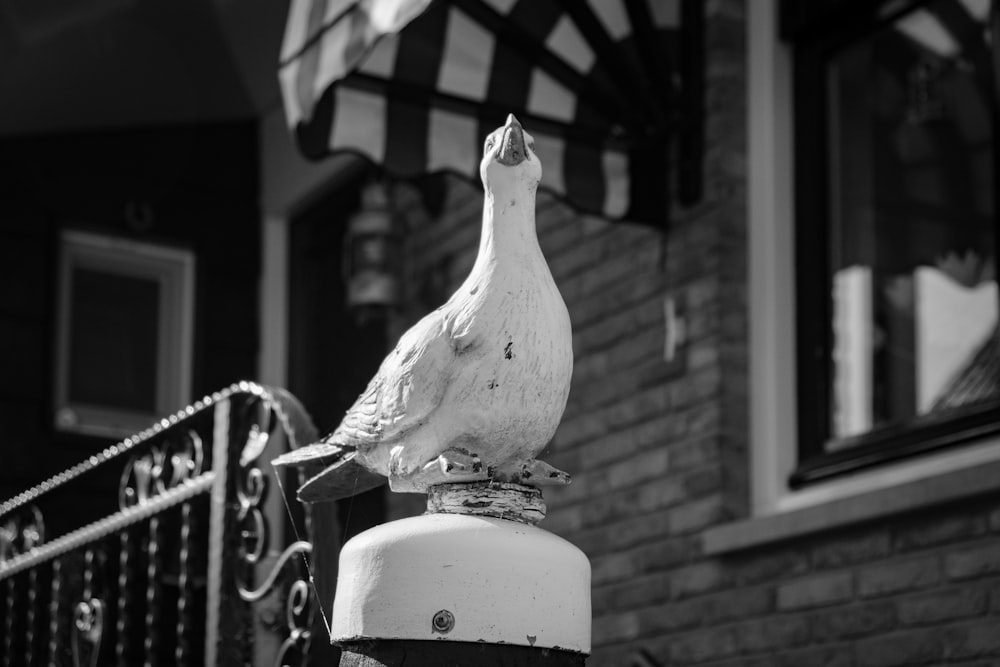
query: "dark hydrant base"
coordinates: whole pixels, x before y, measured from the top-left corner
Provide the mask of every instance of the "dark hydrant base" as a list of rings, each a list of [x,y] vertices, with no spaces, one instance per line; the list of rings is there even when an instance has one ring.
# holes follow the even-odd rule
[[[434,667],[584,667],[586,655],[579,653],[554,649],[542,649],[523,646],[428,640],[380,640],[376,641],[349,642],[342,644],[341,667]]]

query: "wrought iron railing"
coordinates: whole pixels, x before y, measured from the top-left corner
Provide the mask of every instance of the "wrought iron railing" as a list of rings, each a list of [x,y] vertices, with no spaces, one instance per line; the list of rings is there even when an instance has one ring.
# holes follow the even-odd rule
[[[316,604],[302,566],[310,547],[309,510],[296,504],[287,510],[281,498],[282,481],[266,462],[285,450],[315,440],[315,430],[300,404],[287,392],[243,382],[206,398],[7,501],[0,505],[0,632],[0,667],[47,665],[284,665],[305,664]],[[78,497],[97,480],[118,478],[117,509],[95,522],[46,536],[45,508]]]

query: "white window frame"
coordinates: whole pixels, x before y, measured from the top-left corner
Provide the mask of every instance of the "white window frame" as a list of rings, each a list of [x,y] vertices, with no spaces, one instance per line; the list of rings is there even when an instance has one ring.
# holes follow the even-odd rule
[[[190,402],[193,349],[195,260],[192,251],[74,230],[63,230],[60,240],[54,409],[54,426],[58,431],[105,437],[125,437],[149,426],[156,420]],[[70,402],[68,393],[70,363],[72,276],[74,268],[88,268],[107,273],[156,281],[160,286],[158,314],[159,330],[156,365],[157,372],[155,410],[149,413],[113,406]]]
[[[758,0],[747,6],[748,214],[749,261],[751,496],[753,517],[766,517],[802,510],[916,482],[946,477],[961,482],[953,473],[1000,461],[1000,438],[993,436],[934,454],[866,470],[793,490],[787,482],[798,461],[795,338],[795,311],[792,74],[791,49],[778,38],[778,0]],[[878,502],[873,502],[872,513],[878,512]],[[942,485],[925,485],[929,490]],[[941,496],[951,496],[946,488]]]

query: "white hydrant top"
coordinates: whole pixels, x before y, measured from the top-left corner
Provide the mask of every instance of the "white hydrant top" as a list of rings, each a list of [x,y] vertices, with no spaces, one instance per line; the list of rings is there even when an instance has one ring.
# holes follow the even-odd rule
[[[591,622],[589,561],[577,547],[557,536],[532,525],[544,516],[544,504],[537,489],[511,484],[472,483],[444,485],[430,489],[427,514],[380,525],[353,538],[341,550],[336,598],[333,607],[331,641],[338,643],[369,639],[394,640],[439,640],[519,645],[590,653]]]

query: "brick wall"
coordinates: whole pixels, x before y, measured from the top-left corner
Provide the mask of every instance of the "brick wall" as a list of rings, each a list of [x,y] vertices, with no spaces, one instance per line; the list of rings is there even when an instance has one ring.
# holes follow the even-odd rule
[[[744,3],[737,0],[708,1],[705,197],[697,207],[677,212],[667,235],[655,230],[578,215],[546,195],[540,197],[537,220],[540,243],[569,309],[574,331],[575,372],[563,423],[543,458],[575,475],[571,487],[545,490],[549,513],[542,526],[571,540],[588,554],[593,568],[593,667],[627,667],[641,648],[656,665],[876,666],[926,664],[1000,665],[1000,501],[996,498],[785,541],[716,558],[703,555],[701,530],[748,514],[747,366]],[[481,191],[459,180],[450,180],[442,215],[426,216],[410,190],[400,189],[396,198],[410,214],[406,282],[411,311],[400,322],[400,329],[445,300],[471,268],[479,233]],[[665,360],[664,300],[673,298],[688,335],[674,360]],[[391,518],[423,511],[423,497],[390,494]]]

